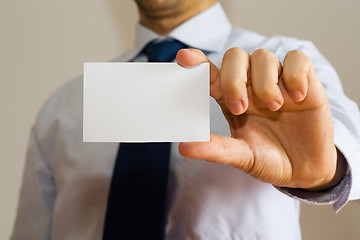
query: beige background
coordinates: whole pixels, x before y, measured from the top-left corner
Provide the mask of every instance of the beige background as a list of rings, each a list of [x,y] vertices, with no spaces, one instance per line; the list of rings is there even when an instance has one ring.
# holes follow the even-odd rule
[[[0,120],[0,239],[8,239],[13,224],[29,131],[35,119],[37,112],[44,101],[54,90],[66,81],[82,73],[83,61],[107,61],[118,55],[125,49],[131,46],[134,35],[133,27],[137,19],[137,14],[133,0],[124,1],[118,0],[93,0],[59,1],[31,0],[0,0]],[[335,67],[341,77],[347,94],[359,104],[360,70],[359,61],[360,49],[358,45],[360,41],[360,18],[358,14],[360,3],[356,0],[301,0],[222,0],[223,5],[234,25],[253,30],[270,36],[275,34],[288,35],[312,40]],[[303,206],[301,220],[304,239],[360,239],[360,202],[351,202],[336,216],[329,207]]]

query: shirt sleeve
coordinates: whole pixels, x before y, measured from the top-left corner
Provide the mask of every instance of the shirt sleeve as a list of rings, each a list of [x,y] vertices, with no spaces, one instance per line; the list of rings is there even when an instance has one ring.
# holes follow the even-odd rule
[[[348,167],[346,174],[338,185],[326,191],[312,192],[300,189],[278,188],[282,192],[290,196],[305,202],[315,204],[333,204],[334,210],[337,212],[350,200],[360,199],[360,116],[357,104],[351,100],[344,94],[340,79],[336,72],[329,62],[325,59],[311,41],[302,41],[291,39],[282,39],[282,46],[278,52],[279,59],[283,61],[285,56],[288,51],[298,49],[311,59],[313,65],[316,73],[319,79],[322,83],[326,91],[332,113],[334,128],[334,143],[337,149],[346,160]]]
[[[276,187],[278,190],[291,197],[306,203],[317,205],[325,205],[334,204],[333,208],[335,212],[340,212],[341,208],[345,206],[348,200],[349,192],[350,188],[351,180],[350,168],[348,167],[345,175],[339,183],[335,186],[329,189],[321,191],[310,191],[299,188]]]
[[[36,133],[34,127],[30,137],[25,165],[19,201],[15,223],[11,238],[12,240],[33,239],[43,240],[50,239],[52,212],[53,212],[54,201],[56,193],[51,165],[46,161],[36,138]]]

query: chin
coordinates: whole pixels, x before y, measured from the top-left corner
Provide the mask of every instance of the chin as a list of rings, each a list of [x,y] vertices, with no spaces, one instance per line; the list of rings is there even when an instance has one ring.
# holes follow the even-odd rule
[[[170,9],[178,6],[181,0],[135,0],[136,3],[141,10],[146,11],[160,11]]]

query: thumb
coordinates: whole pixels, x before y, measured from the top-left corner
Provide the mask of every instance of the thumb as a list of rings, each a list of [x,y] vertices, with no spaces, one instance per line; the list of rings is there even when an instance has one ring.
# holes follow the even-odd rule
[[[254,163],[254,156],[251,150],[248,145],[244,140],[228,137],[211,134],[210,138],[210,142],[184,142],[180,143],[179,148],[179,153],[183,156],[188,158],[201,159],[206,160],[212,162],[230,165],[246,172],[250,172],[253,167]]]

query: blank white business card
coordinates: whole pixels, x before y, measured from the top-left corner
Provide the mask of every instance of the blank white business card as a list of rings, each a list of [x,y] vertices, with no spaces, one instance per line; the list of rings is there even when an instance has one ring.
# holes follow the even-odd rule
[[[83,135],[84,142],[177,142],[210,141],[209,82],[209,64],[202,64],[193,68],[184,68],[175,63],[124,63],[113,62],[109,63],[84,63]]]

